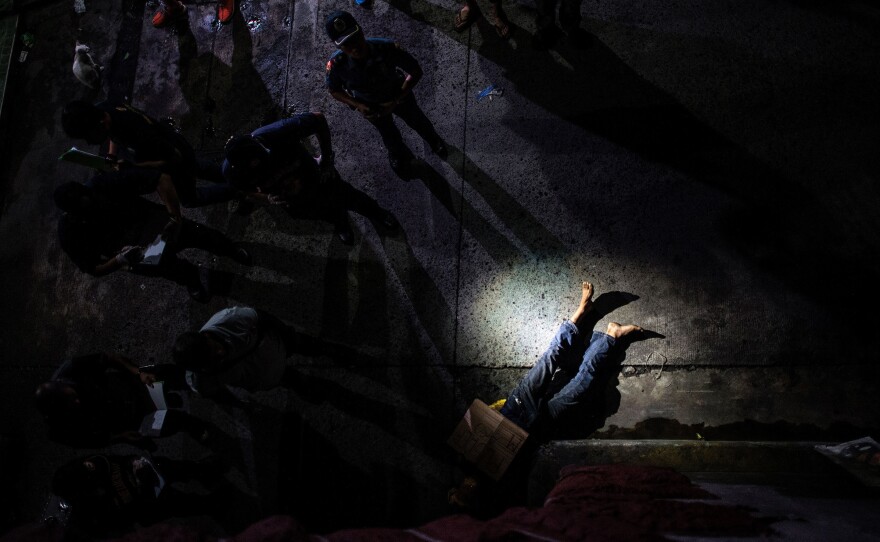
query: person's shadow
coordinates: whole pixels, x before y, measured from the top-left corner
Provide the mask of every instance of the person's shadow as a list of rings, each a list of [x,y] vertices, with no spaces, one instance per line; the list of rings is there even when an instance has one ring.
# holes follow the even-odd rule
[[[837,240],[850,236],[827,210],[825,205],[800,182],[786,178],[781,171],[788,164],[771,159],[759,159],[721,130],[704,122],[670,92],[646,79],[606,44],[594,36],[586,49],[578,49],[564,39],[550,51],[537,51],[529,45],[531,36],[527,30],[512,23],[510,42],[491,37],[474,41],[467,31],[458,35],[452,28],[452,10],[423,0],[389,0],[390,5],[409,17],[445,33],[447,38],[479,52],[475,59],[484,74],[502,76],[509,86],[503,100],[521,100],[523,107],[539,106],[551,114],[545,127],[521,121],[522,108],[518,104],[496,122],[509,127],[531,146],[545,150],[542,167],[549,173],[556,170],[555,158],[560,138],[546,137],[565,126],[561,119],[592,135],[627,149],[649,161],[665,164],[705,185],[735,198],[735,204],[723,211],[718,227],[723,238],[745,257],[801,292],[806,292],[834,311],[851,316],[852,306],[859,310],[858,318],[874,321],[870,303],[853,304],[847,301],[864,295],[858,285],[874,281],[877,273],[866,256],[844,254]],[[631,39],[653,40],[659,37],[655,30],[629,28]],[[815,291],[815,283],[840,283],[847,291],[842,295],[836,290]],[[600,28],[607,23],[587,17],[581,25],[585,28]],[[512,20],[522,20],[516,12],[530,8],[514,5],[508,10]],[[754,107],[773,107],[772,97]],[[805,231],[814,238],[809,244],[802,241]],[[659,236],[675,228],[656,228]],[[702,47],[696,37],[692,47]]]
[[[248,27],[240,10],[236,9],[231,23],[233,47],[231,66],[227,66],[212,51],[199,54],[197,39],[188,23],[178,27],[179,64],[179,84],[185,100],[189,106],[189,113],[181,118],[181,130],[199,144],[198,148],[223,145],[229,136],[249,131],[280,118],[280,111],[274,102],[260,74],[253,65],[253,41]]]

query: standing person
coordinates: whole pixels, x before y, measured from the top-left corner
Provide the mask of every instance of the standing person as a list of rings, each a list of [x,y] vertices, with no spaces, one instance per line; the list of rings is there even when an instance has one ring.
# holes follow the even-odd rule
[[[179,0],[159,0],[160,6],[152,19],[152,23],[155,28],[162,28],[168,25],[181,21],[186,16],[187,10],[186,5]],[[228,24],[231,20],[235,6],[234,0],[219,0],[217,10],[217,19],[222,24]]]
[[[181,410],[169,409],[156,418],[157,406],[147,389],[157,381],[156,374],[141,368],[124,356],[114,353],[102,352],[72,358],[62,363],[49,380],[37,387],[35,394],[35,403],[47,422],[50,440],[76,448],[98,448],[117,443],[126,443],[150,447],[149,435],[143,431],[145,427],[156,429],[162,437],[184,430],[200,442],[206,442],[210,435],[206,424]]]
[[[353,243],[353,235],[348,218],[348,209],[380,222],[389,229],[395,229],[398,225],[394,215],[379,206],[376,201],[342,180],[335,168],[331,136],[327,122],[323,114],[315,112],[300,114],[259,128],[248,135],[232,137],[226,146],[226,158],[222,167],[224,176],[231,185],[247,194],[247,200],[266,205],[283,205],[291,216],[298,218],[318,218],[333,223],[336,233],[345,245]],[[317,159],[303,146],[303,140],[315,135],[321,154]]]
[[[105,103],[95,105],[82,101],[74,101],[67,104],[62,112],[62,127],[68,136],[75,139],[82,139],[91,144],[100,144],[109,140],[107,158],[116,162],[119,149],[125,149],[134,154],[134,162],[119,162],[119,168],[130,168],[155,169],[169,176],[173,187],[169,197],[177,202],[177,214],[180,207],[196,207],[229,201],[236,197],[236,191],[224,181],[219,165],[197,159],[195,152],[187,140],[170,126],[127,104],[115,106]],[[197,186],[197,178],[209,181],[210,185],[201,187]]]
[[[427,142],[434,153],[445,159],[448,154],[447,147],[417,103],[412,91],[423,75],[422,69],[414,58],[391,40],[379,38],[365,38],[363,31],[349,12],[335,11],[327,17],[325,25],[328,36],[339,48],[331,57],[326,66],[326,85],[331,95],[337,100],[362,114],[378,131],[388,152],[392,169],[401,175],[407,175],[413,154],[403,141],[401,134],[393,119],[392,114],[398,116]]]
[[[215,254],[227,256],[243,265],[253,265],[251,255],[220,232],[188,220],[170,222],[160,206],[138,197],[114,200],[109,199],[90,185],[71,182],[57,187],[54,194],[56,206],[64,212],[59,219],[58,230],[60,247],[82,271],[98,277],[122,270],[145,276],[160,276],[186,286],[189,294],[196,301],[205,302],[210,298],[209,273],[205,267],[201,269],[177,256],[177,252],[186,248],[199,248]],[[104,182],[109,178],[150,175],[157,177],[161,174],[154,170],[126,170],[99,176]],[[165,241],[164,251],[155,259],[145,260],[145,250],[160,237]],[[107,185],[131,184],[131,180],[117,183],[108,180]]]
[[[584,48],[590,45],[591,34],[580,28],[581,19],[581,6],[582,0],[537,0],[537,30],[533,37],[533,46],[539,50],[545,50],[554,46],[559,36],[559,28],[555,24],[558,5],[558,17],[561,28],[567,35],[569,40],[575,47]]]
[[[196,332],[186,332],[178,336],[174,344],[172,356],[175,363],[187,371],[186,381],[194,391],[207,396],[225,395],[228,385],[251,391],[265,390],[280,386],[287,366],[287,358],[294,353],[314,354],[320,351],[319,342],[314,339],[296,332],[279,319],[266,312],[251,308],[237,306],[221,310],[215,314]]]
[[[463,32],[484,15],[475,0],[466,0],[464,5],[458,11],[454,19],[454,27],[457,32]],[[502,6],[502,0],[490,0],[489,4],[488,19],[491,24],[500,38],[505,39],[510,37],[509,21],[505,12]]]
[[[588,336],[589,330],[582,328],[592,307],[593,284],[585,281],[582,285],[582,296],[578,307],[569,319],[563,322],[545,353],[511,392],[499,412],[528,432],[544,433],[553,429],[566,413],[588,400],[588,393],[596,375],[606,364],[614,348],[628,335],[641,330],[640,326],[609,323],[605,332],[594,331]],[[560,369],[574,376],[559,391],[552,393],[550,389],[554,373]]]

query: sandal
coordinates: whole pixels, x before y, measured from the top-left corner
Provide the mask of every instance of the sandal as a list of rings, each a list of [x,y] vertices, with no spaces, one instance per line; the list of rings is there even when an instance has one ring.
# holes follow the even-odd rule
[[[454,29],[458,32],[462,32],[472,25],[481,16],[477,8],[471,8],[468,4],[464,4],[457,13],[454,20]]]
[[[510,37],[510,30],[507,18],[499,0],[498,4],[493,1],[490,5],[490,17],[492,25],[500,38],[507,39]]]

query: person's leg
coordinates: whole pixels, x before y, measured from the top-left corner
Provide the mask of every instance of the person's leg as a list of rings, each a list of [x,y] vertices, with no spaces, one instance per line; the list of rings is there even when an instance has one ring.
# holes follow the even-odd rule
[[[154,15],[152,21],[153,26],[157,28],[161,28],[182,18],[186,13],[186,6],[179,0],[160,0],[160,9]]]
[[[172,249],[170,252],[163,255],[161,263],[157,265],[137,264],[131,267],[131,271],[135,274],[153,277],[162,277],[181,285],[190,286],[199,282],[199,272],[197,267],[191,263],[187,261],[177,257]],[[170,250],[166,248],[166,252]]]
[[[174,247],[175,252],[187,248],[198,248],[219,256],[226,256],[243,265],[249,266],[253,264],[250,254],[219,231],[189,220],[184,220]]]
[[[411,91],[398,106],[394,109],[393,113],[399,117],[409,126],[420,135],[420,137],[429,144],[433,152],[440,154],[445,154],[445,146],[443,140],[436,131],[433,125],[418,105],[414,95]]]
[[[558,0],[537,0],[537,14],[536,21],[537,29],[533,37],[533,46],[539,50],[544,50],[555,45],[558,35],[558,29],[555,24],[556,14],[556,9]]]
[[[561,0],[559,11],[559,22],[563,30],[570,33],[579,28],[582,19],[581,12],[581,8],[582,0]]]
[[[239,191],[229,184],[226,181],[222,174],[222,168],[218,163],[203,159],[194,159],[195,167],[195,177],[212,183],[207,186],[199,186],[194,183],[194,194],[189,206],[196,207],[226,202],[236,198]]]
[[[387,150],[393,166],[396,167],[395,162],[399,163],[408,160],[413,156],[411,151],[403,141],[402,135],[394,122],[392,115],[386,115],[384,116],[368,119],[378,131]]]
[[[577,328],[571,321],[564,321],[557,332],[549,347],[509,395],[500,413],[527,431],[530,431],[532,426],[538,418],[543,406],[545,393],[551,382],[554,372],[560,367],[576,363],[581,353],[580,345],[582,341]]]
[[[557,369],[576,366],[583,352],[583,337],[578,325],[592,306],[593,285],[588,282],[582,282],[582,297],[578,307],[573,314],[570,320],[563,322],[547,350],[510,394],[501,410],[503,415],[529,432],[544,408],[545,395],[551,383],[553,375]]]
[[[502,0],[491,0],[489,7],[489,20],[495,29],[498,36],[504,39],[508,38],[510,35],[509,22],[502,5]]]
[[[583,356],[581,364],[577,374],[571,381],[547,402],[547,414],[551,422],[559,419],[566,411],[583,403],[587,397],[597,372],[601,370],[609,358],[615,344],[623,337],[642,328],[632,325],[622,325],[615,323],[610,323],[604,333],[598,331],[594,332],[589,346]]]
[[[538,32],[547,32],[552,30],[555,25],[557,4],[560,0],[537,0],[537,16],[536,20]]]
[[[454,19],[454,27],[457,32],[462,32],[468,28],[471,24],[480,18],[481,14],[477,4],[472,0],[466,0],[464,4],[459,9]]]
[[[207,285],[209,274],[207,268],[200,268],[185,260],[178,258],[173,249],[165,249],[171,251],[163,256],[160,265],[152,265],[138,264],[132,267],[132,273],[148,276],[160,276],[181,285],[186,286],[188,292],[192,299],[201,302],[206,302],[210,297],[209,287]]]

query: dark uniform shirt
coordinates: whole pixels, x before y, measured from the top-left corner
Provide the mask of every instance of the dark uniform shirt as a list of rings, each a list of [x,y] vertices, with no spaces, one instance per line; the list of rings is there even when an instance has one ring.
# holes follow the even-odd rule
[[[303,113],[259,128],[251,133],[269,152],[268,157],[258,169],[237,170],[231,167],[228,161],[223,162],[223,174],[227,181],[242,190],[250,190],[258,186],[265,192],[278,195],[284,195],[283,184],[292,177],[296,177],[307,186],[316,185],[320,179],[320,170],[314,158],[300,141],[318,132],[322,121],[320,117],[310,113]]]
[[[162,207],[139,198],[131,198],[126,200],[115,200],[115,205],[109,208],[105,205],[103,209],[85,217],[66,213],[59,218],[58,229],[60,247],[83,272],[95,275],[97,265],[105,263],[126,246],[146,246],[155,238],[167,222],[167,215]]]
[[[64,362],[54,374],[51,380],[69,383],[76,391],[80,404],[78,408],[55,418],[49,418],[49,437],[54,441],[76,447],[99,447],[107,444],[111,435],[127,431],[137,431],[144,416],[156,409],[146,388],[136,376],[117,369],[115,364],[102,352],[70,359]]]
[[[332,55],[326,66],[326,85],[330,91],[345,91],[356,99],[373,105],[394,101],[400,94],[402,85],[407,75],[416,72],[420,69],[417,60],[391,40],[380,38],[368,38],[366,41],[370,50],[369,57],[359,60],[351,58],[339,49]]]
[[[98,104],[99,108],[110,115],[111,120],[109,138],[119,146],[128,149],[134,153],[136,162],[163,161],[168,165],[161,167],[163,171],[175,173],[179,171],[190,171],[195,169],[195,152],[185,139],[167,124],[152,118],[145,113],[129,105],[114,106],[106,103]]]

